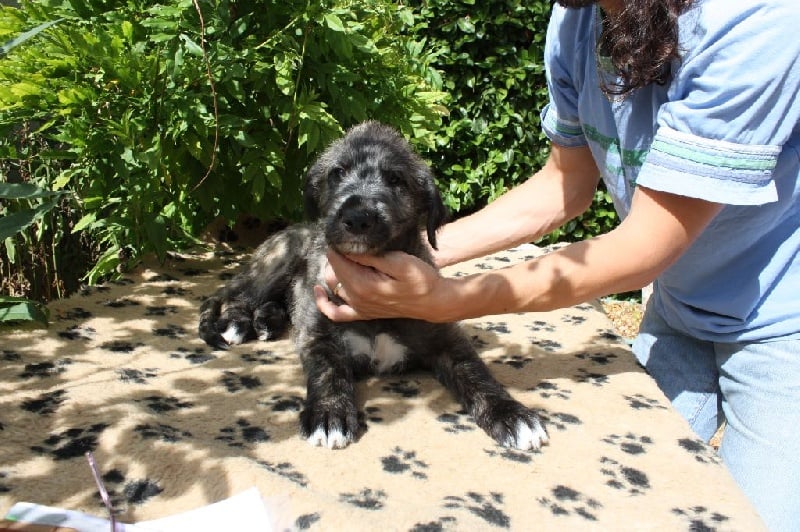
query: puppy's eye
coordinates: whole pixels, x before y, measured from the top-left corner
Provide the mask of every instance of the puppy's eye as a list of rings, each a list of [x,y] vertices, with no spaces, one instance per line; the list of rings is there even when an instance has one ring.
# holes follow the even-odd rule
[[[390,170],[385,173],[384,176],[387,185],[395,187],[400,186],[404,183],[403,176],[400,172]]]
[[[331,169],[328,174],[328,179],[333,182],[337,183],[342,180],[345,174],[345,169],[337,166]]]

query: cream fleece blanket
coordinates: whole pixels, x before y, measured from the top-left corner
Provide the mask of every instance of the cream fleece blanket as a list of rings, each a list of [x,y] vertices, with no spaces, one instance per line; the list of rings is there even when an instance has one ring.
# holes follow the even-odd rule
[[[713,450],[697,439],[635,360],[597,304],[586,304],[554,312],[495,316],[463,323],[488,365],[516,398],[540,411],[551,437],[550,445],[532,454],[499,447],[466,416],[448,393],[429,374],[419,373],[367,379],[357,389],[367,430],[356,444],[336,451],[312,447],[299,437],[297,416],[305,393],[302,371],[290,340],[251,343],[223,352],[210,350],[195,334],[200,301],[233,273],[237,257],[209,254],[170,258],[168,264],[142,267],[118,281],[49,305],[52,322],[48,329],[23,328],[0,331],[0,516],[19,500],[105,515],[83,452],[92,449],[121,520],[129,523],[162,517],[218,501],[255,486],[263,496],[282,503],[282,528],[321,530],[758,530],[763,527]],[[503,266],[544,251],[525,247],[450,268],[446,273],[456,275]]]

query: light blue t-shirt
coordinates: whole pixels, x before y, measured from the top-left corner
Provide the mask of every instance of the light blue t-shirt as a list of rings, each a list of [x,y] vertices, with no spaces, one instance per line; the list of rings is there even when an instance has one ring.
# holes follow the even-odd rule
[[[654,286],[653,307],[673,327],[704,340],[727,342],[800,337],[800,94],[800,0],[698,0],[678,19],[682,59],[673,65],[673,77],[667,85],[652,84],[619,101],[609,101],[599,88],[599,76],[614,76],[606,59],[596,56],[596,45],[600,30],[599,8],[565,9],[555,5],[548,30],[545,59],[551,101],[541,114],[544,131],[553,142],[565,146],[589,146],[621,218],[627,216],[636,184],[652,189],[726,204],[720,213],[684,255],[658,278]]]

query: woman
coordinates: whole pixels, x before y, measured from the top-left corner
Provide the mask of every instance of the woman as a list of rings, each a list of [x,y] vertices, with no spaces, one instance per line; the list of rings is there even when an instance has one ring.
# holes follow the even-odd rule
[[[479,212],[441,228],[434,257],[440,267],[537,239],[588,208],[601,177],[612,196],[622,223],[609,233],[503,269],[461,278],[447,278],[417,259],[399,253],[378,257],[330,255],[326,281],[347,303],[333,306],[321,288],[316,289],[318,307],[333,320],[409,317],[433,321],[449,321],[507,312],[551,310],[605,295],[633,290],[654,282],[654,290],[633,348],[637,357],[700,437],[708,441],[723,420],[728,420],[719,454],[771,530],[797,530],[800,525],[800,290],[800,100],[800,44],[795,27],[800,20],[800,4],[795,0],[558,0],[548,30],[545,56],[550,102],[542,113],[542,125],[553,146],[547,163],[534,176]]]

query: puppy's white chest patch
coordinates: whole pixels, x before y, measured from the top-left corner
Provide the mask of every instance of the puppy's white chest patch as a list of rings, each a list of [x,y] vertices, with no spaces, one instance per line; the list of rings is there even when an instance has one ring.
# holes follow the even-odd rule
[[[408,348],[394,340],[389,334],[381,333],[372,338],[360,335],[353,332],[345,332],[344,339],[354,355],[365,355],[372,359],[375,363],[377,372],[384,372],[389,370],[399,363],[405,360]]]

